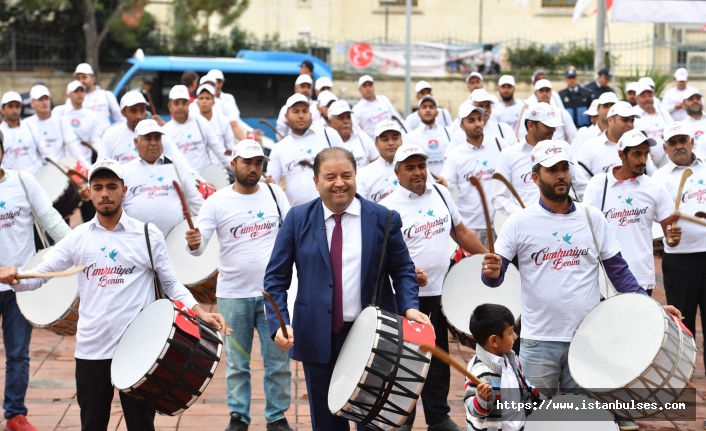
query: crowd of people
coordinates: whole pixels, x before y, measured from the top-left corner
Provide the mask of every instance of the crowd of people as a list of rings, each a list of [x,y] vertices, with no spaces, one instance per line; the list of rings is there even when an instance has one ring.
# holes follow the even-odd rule
[[[694,334],[698,307],[705,327],[706,281],[704,226],[675,221],[675,200],[684,214],[706,217],[706,147],[698,142],[706,129],[701,91],[689,85],[685,68],[674,73],[676,85],[659,100],[649,76],[628,84],[623,102],[609,85],[613,75],[606,69],[598,71],[595,81],[580,87],[575,70],[565,72],[566,89],[557,92],[542,69],[532,75],[533,94],[525,101],[515,97],[516,80],[509,75],[499,77],[496,96],[487,91],[482,74],[473,71],[466,79],[469,96],[454,112],[439,105],[429,81],[415,84],[417,110],[405,118],[377,88],[368,74],[357,80],[361,99],[353,106],[336,96],[334,81],[326,77],[312,79],[313,64],[305,62],[293,92],[279,112],[276,128],[280,138],[268,155],[257,140],[262,133],[243,123],[235,97],[222,91],[225,75],[216,69],[200,77],[190,72],[168,92],[169,119],[153,115],[143,92],[130,90],[119,99],[97,85],[90,64],[79,65],[66,89],[66,102],[39,83],[27,95],[33,115],[23,119],[23,96],[11,90],[0,99],[0,284],[0,308],[6,357],[4,411],[8,431],[31,431],[24,400],[29,378],[29,345],[32,327],[17,307],[15,292],[38,289],[49,279],[16,279],[38,248],[34,238],[46,233],[53,247],[33,273],[58,272],[76,264],[106,269],[102,278],[87,270],[79,279],[80,316],[76,338],[76,384],[83,431],[106,430],[113,394],[109,369],[118,340],[133,317],[155,299],[151,273],[156,272],[168,295],[226,334],[226,389],[230,420],[227,431],[246,431],[252,420],[249,354],[256,329],[264,362],[265,417],[268,431],[292,430],[284,414],[290,408],[290,359],[302,361],[314,431],[348,430],[349,421],[328,411],[327,397],[333,370],[346,337],[361,311],[369,304],[434,327],[438,347],[448,351],[447,323],[441,308],[444,279],[449,270],[450,240],[468,254],[484,255],[482,274],[468,274],[468,285],[500,286],[510,263],[518,266],[522,282],[522,329],[518,359],[513,353],[515,317],[503,304],[484,304],[474,310],[468,326],[477,343],[476,355],[467,366],[485,383],[466,382],[467,430],[521,430],[529,412],[504,412],[493,406],[502,389],[520,389],[524,401],[581,390],[568,370],[567,353],[574,331],[599,300],[599,262],[617,291],[651,295],[655,285],[653,223],[658,223],[664,239],[663,274],[669,313],[678,316]],[[218,313],[205,312],[175,274],[163,239],[183,220],[185,210],[197,217],[182,242],[192,256],[201,256],[215,234],[219,244],[217,296]],[[82,224],[71,230],[34,175],[48,163],[70,157],[86,177],[79,190]],[[449,416],[450,366],[433,358],[420,398],[429,431],[461,431]],[[154,411],[120,393],[128,430],[154,430]],[[229,186],[218,189],[201,174],[214,164],[231,178]],[[295,269],[299,287],[290,317],[287,298]],[[269,293],[282,312],[287,331],[280,327],[274,306],[263,300],[262,291]],[[621,431],[639,429],[630,418],[616,418]],[[494,223],[506,217],[505,225],[488,228],[483,206]],[[414,410],[399,430],[410,430],[415,420]],[[518,194],[493,177],[500,173]],[[471,184],[472,177],[481,184],[483,195]],[[692,173],[684,185],[682,175],[688,168]]]

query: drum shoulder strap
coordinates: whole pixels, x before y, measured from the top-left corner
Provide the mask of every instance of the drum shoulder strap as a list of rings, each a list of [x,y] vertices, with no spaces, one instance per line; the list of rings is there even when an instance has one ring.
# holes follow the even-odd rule
[[[440,191],[436,185],[432,185],[441,198],[445,205],[449,213],[449,217],[451,222],[451,230],[455,241],[460,248],[462,248],[458,239],[456,232],[452,215],[449,207],[445,199]]]
[[[447,139],[449,143],[451,142],[450,137],[450,136],[447,129],[445,128],[447,127],[442,127],[447,137]]]
[[[603,212],[606,198],[608,181],[608,173],[606,173],[606,177],[604,185],[602,201],[601,208],[601,212]]]
[[[382,289],[380,285],[382,277],[381,278],[386,251],[391,226],[392,216],[392,210],[388,210],[388,216],[380,258],[379,268],[378,272],[375,286],[372,298],[373,306],[379,307],[382,295]]]
[[[498,124],[497,122],[498,128],[500,133],[504,140],[504,135],[499,121]]]
[[[326,127],[324,127],[323,130],[329,147],[331,147],[331,145],[327,132]]]
[[[497,137],[495,139],[497,147],[500,153],[501,151],[502,153],[502,148]]]
[[[606,280],[607,292],[612,294],[613,296],[618,294],[614,287],[608,278],[601,256],[601,250],[598,244],[589,210],[589,205],[584,205],[584,209],[586,214],[590,230],[592,235],[593,241],[597,251],[597,257],[600,265],[604,272]]]
[[[32,216],[33,221],[36,230],[45,249],[49,247],[49,243],[39,223],[39,219],[35,211],[31,201],[30,196],[28,192],[24,182],[22,178],[21,171],[17,170],[18,179],[22,187],[28,202]],[[6,170],[6,176],[8,173]]]
[[[273,190],[270,184],[266,183],[267,186],[272,196],[276,206],[279,217],[279,227],[281,227],[282,223],[282,216],[280,208],[277,199]]]
[[[146,242],[148,252],[150,260],[151,268],[153,272],[153,281],[155,292],[155,300],[167,298],[167,296],[164,291],[155,268],[153,260],[151,245],[148,227],[149,227],[149,223],[144,223],[144,231]]]

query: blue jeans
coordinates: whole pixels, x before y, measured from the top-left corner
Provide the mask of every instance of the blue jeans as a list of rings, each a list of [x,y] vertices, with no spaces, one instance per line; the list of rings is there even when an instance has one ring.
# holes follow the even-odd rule
[[[16,302],[16,295],[14,291],[0,291],[0,315],[2,319],[3,339],[6,356],[5,387],[3,407],[5,420],[20,415],[27,415],[28,411],[25,405],[25,397],[28,386],[29,374],[29,348],[32,331],[32,326],[21,313]]]
[[[569,371],[568,358],[569,342],[549,341],[543,341],[521,338],[520,361],[522,372],[532,386],[538,389],[543,395],[550,397],[556,394],[556,389],[560,386],[561,392],[582,394],[583,390],[576,384]]]
[[[223,314],[229,327],[233,329],[231,336],[249,355],[252,349],[253,330],[257,328],[265,370],[264,377],[264,390],[266,401],[264,412],[267,424],[282,419],[290,406],[291,396],[291,373],[288,352],[278,348],[269,335],[269,328],[264,311],[263,296],[233,299],[217,298],[219,312]],[[243,422],[250,424],[251,381],[250,362],[227,336],[225,339],[227,368],[226,377],[227,403],[232,412],[239,414]]]

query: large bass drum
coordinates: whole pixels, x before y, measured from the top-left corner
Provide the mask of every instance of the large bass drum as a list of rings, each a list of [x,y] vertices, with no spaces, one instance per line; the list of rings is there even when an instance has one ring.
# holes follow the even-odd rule
[[[67,176],[51,163],[47,163],[38,170],[34,175],[37,181],[52,203],[54,208],[58,211],[61,216],[65,218],[69,217],[79,206],[81,199],[78,193],[78,188],[71,182]]]
[[[431,354],[420,352],[418,344],[434,344],[434,332],[431,326],[419,324],[370,305],[357,317],[342,347],[332,374],[328,395],[328,406],[332,413],[375,430],[392,430],[402,425],[415,405],[423,386],[429,367]]]
[[[617,409],[611,411],[617,416],[639,419],[656,414],[668,403],[675,401],[688,385],[694,372],[697,352],[694,338],[678,320],[667,313],[657,301],[643,294],[619,294],[599,303],[583,320],[576,330],[570,345],[568,355],[569,370],[575,382],[594,398],[604,403],[655,403],[656,409]]]
[[[448,323],[450,332],[462,344],[475,349],[476,343],[469,329],[470,316],[476,307],[482,304],[489,303],[499,304],[508,307],[518,321],[522,310],[521,297],[521,281],[519,272],[514,265],[509,265],[506,271],[503,284],[496,288],[492,288],[485,285],[480,280],[484,255],[476,254],[462,260],[453,266],[444,280],[441,298],[442,311]],[[519,329],[516,324],[516,330],[519,334]]]

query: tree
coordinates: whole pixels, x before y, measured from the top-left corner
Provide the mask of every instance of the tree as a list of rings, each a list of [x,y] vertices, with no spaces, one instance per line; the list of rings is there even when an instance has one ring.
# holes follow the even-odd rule
[[[221,17],[220,24],[221,27],[226,27],[231,25],[239,18],[249,5],[250,0],[174,0],[173,4],[175,17],[175,24],[174,33],[175,39],[179,42],[184,42],[191,39],[200,33],[203,39],[207,39],[209,36],[208,24],[212,15],[217,14]],[[200,14],[205,19],[200,27],[198,26]]]

